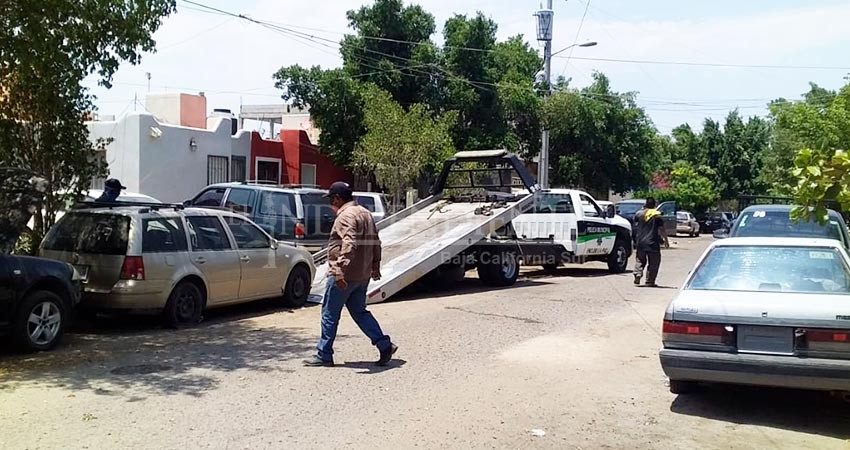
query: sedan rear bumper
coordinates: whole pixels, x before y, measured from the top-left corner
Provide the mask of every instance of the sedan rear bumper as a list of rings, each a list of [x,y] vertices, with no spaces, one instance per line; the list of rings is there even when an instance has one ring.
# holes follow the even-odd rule
[[[660,350],[660,362],[665,373],[671,380],[696,381],[820,390],[850,390],[850,360],[812,359],[789,356],[755,355],[751,354],[732,354],[716,352],[685,350],[664,349]]]

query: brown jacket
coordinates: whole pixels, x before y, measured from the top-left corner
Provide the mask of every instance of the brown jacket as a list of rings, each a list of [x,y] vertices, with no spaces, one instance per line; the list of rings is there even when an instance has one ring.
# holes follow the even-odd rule
[[[368,210],[352,201],[342,206],[339,210],[330,234],[328,249],[328,259],[329,265],[328,276],[341,277],[348,282],[361,282],[370,280],[373,271],[379,270],[381,259],[381,244],[373,217]]]

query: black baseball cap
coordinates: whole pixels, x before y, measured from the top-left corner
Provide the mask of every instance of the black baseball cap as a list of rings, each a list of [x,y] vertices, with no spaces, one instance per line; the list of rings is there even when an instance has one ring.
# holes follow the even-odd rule
[[[124,190],[127,188],[126,187],[122,185],[120,181],[117,179],[112,178],[105,181],[104,186],[111,189],[118,190]]]
[[[345,198],[351,197],[353,193],[351,186],[347,183],[342,181],[332,183],[325,197],[339,196]]]

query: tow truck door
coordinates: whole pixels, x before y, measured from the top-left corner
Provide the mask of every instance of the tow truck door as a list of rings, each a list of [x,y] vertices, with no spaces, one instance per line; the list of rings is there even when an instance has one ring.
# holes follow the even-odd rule
[[[603,209],[599,207],[595,200],[585,193],[576,193],[577,198],[580,209],[580,214],[578,222],[577,251],[577,255],[588,256],[595,256],[609,254],[614,245],[616,234],[613,232],[610,220],[606,218]]]

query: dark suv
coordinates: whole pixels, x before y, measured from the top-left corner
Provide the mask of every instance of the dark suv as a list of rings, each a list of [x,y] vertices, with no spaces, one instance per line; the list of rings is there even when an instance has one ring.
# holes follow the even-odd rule
[[[242,183],[223,183],[209,186],[192,199],[186,202],[187,206],[224,208],[245,215],[277,240],[288,241],[311,252],[319,251],[326,246],[335,217],[334,211],[325,195],[326,191],[312,187],[282,186]]]

